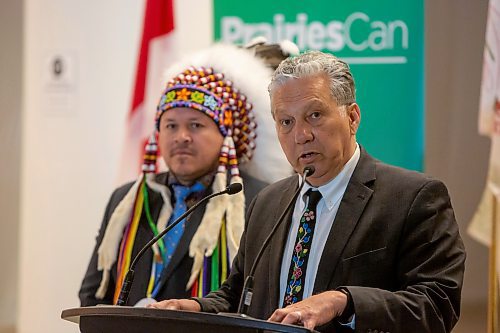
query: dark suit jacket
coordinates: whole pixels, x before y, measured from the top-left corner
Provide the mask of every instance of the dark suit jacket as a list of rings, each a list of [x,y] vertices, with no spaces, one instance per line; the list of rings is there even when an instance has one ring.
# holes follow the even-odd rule
[[[170,262],[160,282],[163,286],[156,299],[161,300],[173,298],[185,298],[190,296],[190,292],[185,290],[191,271],[193,261],[188,252],[190,242],[200,223],[207,205],[203,204],[186,219],[185,230]],[[103,238],[109,220],[113,211],[129,190],[134,183],[129,183],[115,190],[108,203],[100,230],[96,239],[96,244],[87,271],[83,280],[79,294],[81,306],[90,306],[98,304],[112,304],[116,280],[116,262],[111,268],[110,281],[105,298],[101,300],[95,299],[95,293],[99,286],[102,276],[102,271],[97,271],[97,251]],[[147,251],[143,257],[139,260],[135,269],[135,278],[129,295],[128,304],[132,305],[145,296],[150,274],[152,258],[152,251]],[[132,259],[146,243],[154,237],[148,223],[144,211],[140,220],[132,253]],[[256,179],[242,173],[246,202],[249,203],[253,198],[266,184]],[[158,192],[149,191],[150,206],[153,219],[157,220],[163,200]],[[167,178],[167,173],[157,175],[156,181],[165,185]],[[212,193],[210,187],[205,195]]]
[[[458,319],[465,258],[465,252],[446,187],[440,182],[422,174],[386,165],[374,159],[361,148],[361,156],[343,197],[321,258],[314,288],[314,294],[344,286],[350,291],[354,303],[356,332],[449,332]],[[205,312],[236,312],[244,279],[248,273],[259,248],[298,187],[297,177],[291,177],[269,186],[258,194],[248,209],[246,229],[229,278],[219,290],[198,301]],[[256,270],[252,304],[248,312],[253,317],[267,319],[279,305],[279,283],[281,262],[291,220],[290,212],[269,246]],[[337,324],[334,320],[326,331]]]

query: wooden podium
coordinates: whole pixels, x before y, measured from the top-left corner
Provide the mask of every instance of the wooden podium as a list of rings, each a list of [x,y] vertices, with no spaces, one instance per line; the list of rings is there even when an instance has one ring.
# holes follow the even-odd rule
[[[217,314],[144,308],[109,306],[97,306],[68,309],[62,311],[61,318],[78,324],[82,333],[112,333],[116,332],[123,333],[213,333],[252,333],[271,332],[294,333],[313,333],[317,332],[298,326],[267,322],[263,320],[233,316],[229,314]]]

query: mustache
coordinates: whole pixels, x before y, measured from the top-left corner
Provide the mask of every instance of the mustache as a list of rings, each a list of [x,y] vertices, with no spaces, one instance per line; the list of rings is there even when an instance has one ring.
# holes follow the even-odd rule
[[[176,145],[170,150],[170,155],[183,154],[188,154],[193,155],[195,152],[189,144],[184,143],[180,143]]]

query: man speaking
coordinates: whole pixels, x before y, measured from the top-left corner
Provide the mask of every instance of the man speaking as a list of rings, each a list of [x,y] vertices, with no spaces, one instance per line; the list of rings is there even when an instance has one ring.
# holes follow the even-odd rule
[[[310,329],[365,332],[450,332],[458,320],[465,259],[465,252],[447,190],[443,183],[423,174],[387,165],[371,157],[355,140],[361,117],[359,107],[356,103],[354,79],[347,64],[331,55],[315,51],[284,60],[274,74],[269,88],[272,112],[279,141],[288,161],[301,176],[307,168],[310,174],[295,201],[293,195],[300,185],[300,178],[293,176],[268,186],[255,197],[248,209],[245,231],[230,276],[220,289],[202,298],[164,301],[151,306],[157,308],[212,312],[233,312],[237,309],[244,282],[264,241],[278,221],[288,202],[292,200],[292,209],[284,215],[284,222],[277,229],[256,268],[252,302],[248,309],[249,316],[277,322],[302,325]]]

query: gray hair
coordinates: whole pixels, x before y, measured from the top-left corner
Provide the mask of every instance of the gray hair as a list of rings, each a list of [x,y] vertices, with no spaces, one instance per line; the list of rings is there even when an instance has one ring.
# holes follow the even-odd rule
[[[268,90],[271,95],[276,86],[282,85],[288,80],[314,75],[320,73],[324,73],[328,75],[331,83],[330,89],[333,96],[339,106],[350,104],[355,102],[355,85],[353,77],[348,64],[342,61],[333,55],[317,51],[308,51],[298,56],[288,58],[281,62],[271,78],[271,82],[268,87]]]

